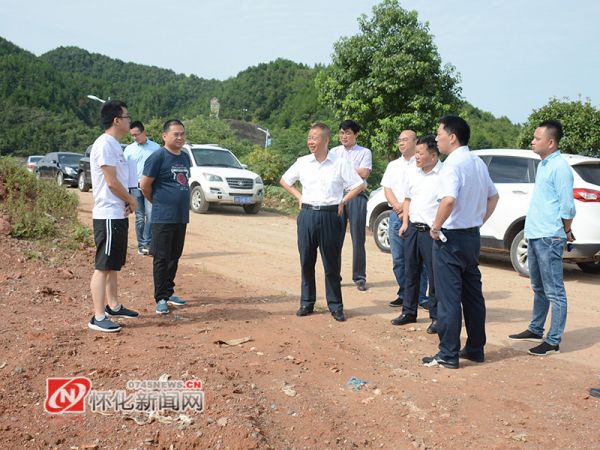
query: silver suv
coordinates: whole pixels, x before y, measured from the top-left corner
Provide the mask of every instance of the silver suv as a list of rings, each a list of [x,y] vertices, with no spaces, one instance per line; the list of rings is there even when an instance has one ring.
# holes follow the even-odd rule
[[[527,242],[523,232],[526,215],[533,190],[537,167],[540,161],[539,156],[529,150],[504,149],[473,150],[488,166],[490,176],[499,192],[500,198],[496,209],[490,218],[481,228],[481,246],[482,252],[509,254],[512,265],[519,274],[528,277],[527,254]],[[586,273],[600,273],[600,197],[600,159],[576,155],[562,154],[573,170],[574,180],[573,193],[577,212],[572,227],[576,240],[563,255],[565,262],[575,263]],[[371,194],[367,207],[367,224],[373,232],[375,242],[381,250],[389,252],[389,241],[387,232],[390,210],[381,188]]]

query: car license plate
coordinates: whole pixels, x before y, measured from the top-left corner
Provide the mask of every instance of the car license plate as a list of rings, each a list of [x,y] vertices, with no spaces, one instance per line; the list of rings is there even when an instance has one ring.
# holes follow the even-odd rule
[[[234,203],[239,204],[250,204],[251,202],[251,197],[247,196],[234,196]]]

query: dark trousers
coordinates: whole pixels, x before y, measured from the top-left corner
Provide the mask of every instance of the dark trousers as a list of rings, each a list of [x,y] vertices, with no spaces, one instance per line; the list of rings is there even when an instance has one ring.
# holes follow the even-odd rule
[[[302,279],[301,284],[301,306],[312,308],[316,301],[315,267],[317,258],[317,248],[319,249],[325,273],[326,296],[328,307],[331,312],[343,309],[341,289],[340,262],[342,222],[336,211],[317,211],[309,209],[301,209],[297,221],[298,250],[299,249]]]
[[[435,287],[432,260],[432,250],[433,240],[430,235],[429,231],[419,231],[410,221],[408,227],[404,235],[405,277],[406,287],[402,313],[408,315],[417,317],[418,300],[420,293],[421,276],[423,271],[427,271],[429,282],[429,315],[432,320],[437,320],[437,303],[435,293]]]
[[[460,337],[463,313],[468,338],[465,347],[466,352],[474,356],[483,356],[486,339],[485,326],[486,310],[484,298],[482,294],[481,274],[479,270],[480,238],[479,230],[477,228],[466,230],[443,230],[448,242],[435,241],[433,245],[433,261],[438,312],[439,357],[447,361],[458,361],[458,353],[460,349]]]
[[[354,282],[366,281],[366,253],[365,249],[366,231],[366,219],[367,197],[363,192],[356,197],[349,201],[344,207],[344,211],[342,217],[341,245],[343,246],[348,220],[349,221],[353,252],[352,269],[352,278]]]
[[[154,297],[156,302],[169,299],[174,293],[174,289],[175,285],[174,280],[177,272],[178,262],[183,250],[187,224],[173,224],[159,223],[157,224],[152,224],[152,233],[151,252],[153,256]]]

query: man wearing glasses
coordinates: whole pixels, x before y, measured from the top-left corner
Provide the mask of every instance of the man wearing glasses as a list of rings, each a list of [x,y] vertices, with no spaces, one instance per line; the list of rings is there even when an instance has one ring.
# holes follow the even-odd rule
[[[353,248],[352,278],[359,291],[366,291],[366,253],[365,249],[366,231],[366,213],[368,197],[363,191],[357,196],[344,205],[344,209],[342,217],[342,228],[341,245],[343,246],[348,220],[350,224],[350,229]],[[354,120],[345,120],[340,125],[339,136],[341,145],[330,150],[331,155],[349,161],[356,172],[364,181],[366,187],[366,180],[372,171],[372,154],[370,149],[359,146],[356,142],[361,127]]]
[[[112,100],[104,103],[101,110],[101,123],[105,131],[94,143],[90,155],[90,167],[93,187],[94,205],[92,214],[93,220],[94,240],[96,245],[95,268],[90,285],[94,308],[94,315],[88,325],[90,329],[103,332],[119,332],[122,326],[110,320],[107,316],[130,318],[137,317],[138,313],[124,307],[118,302],[117,287],[117,275],[126,260],[128,232],[128,215],[135,211],[137,206],[136,200],[127,190],[129,174],[128,165],[125,159],[119,142],[129,131],[129,117],[126,103]]]

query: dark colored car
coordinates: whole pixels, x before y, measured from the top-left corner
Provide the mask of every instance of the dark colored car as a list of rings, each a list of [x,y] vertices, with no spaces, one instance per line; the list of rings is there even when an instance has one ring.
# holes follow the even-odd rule
[[[41,179],[54,179],[58,185],[68,184],[73,187],[77,185],[77,170],[79,161],[83,155],[78,153],[64,152],[52,152],[45,155],[42,159],[38,161],[36,169],[36,176]]]
[[[88,192],[92,185],[90,166],[90,156],[92,145],[87,147],[87,148],[83,157],[79,161],[77,171],[77,186],[81,192]],[[122,149],[124,150],[126,146],[125,144],[121,144]]]

